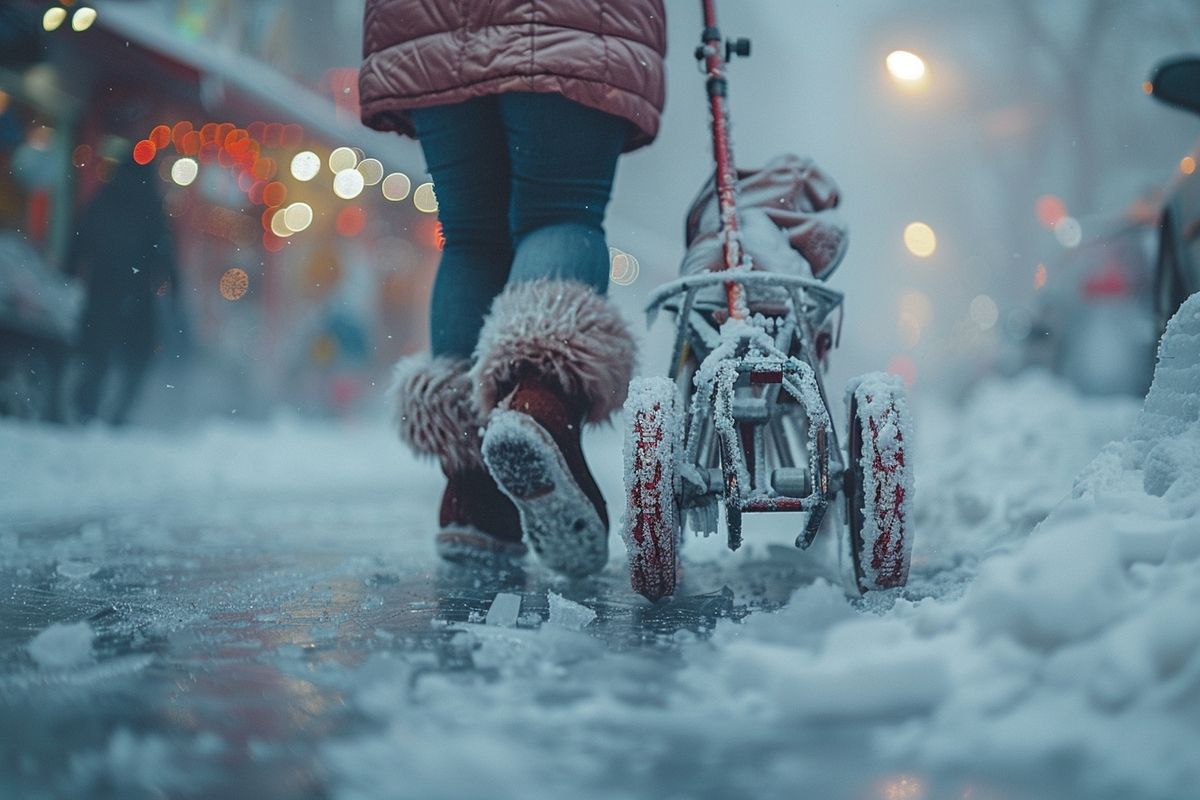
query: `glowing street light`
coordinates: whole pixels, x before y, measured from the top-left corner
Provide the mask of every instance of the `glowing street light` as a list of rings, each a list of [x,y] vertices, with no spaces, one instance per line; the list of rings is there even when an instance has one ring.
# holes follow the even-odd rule
[[[886,68],[893,78],[903,83],[914,84],[925,78],[927,70],[924,60],[913,52],[904,50],[895,50],[888,54],[885,60]]]
[[[930,226],[922,222],[913,222],[905,227],[903,235],[904,244],[907,250],[915,256],[922,258],[928,257],[934,253],[937,247],[936,235]]]

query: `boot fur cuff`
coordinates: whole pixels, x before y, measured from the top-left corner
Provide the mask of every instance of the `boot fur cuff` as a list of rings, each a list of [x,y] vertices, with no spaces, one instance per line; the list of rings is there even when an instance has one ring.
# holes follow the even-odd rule
[[[607,299],[584,284],[574,281],[545,279],[512,285],[496,298],[481,333],[471,374],[479,407],[486,415],[514,388],[520,379],[531,374],[558,386],[568,397],[582,400],[588,409],[587,421],[602,422],[624,403],[637,351],[628,327]]]
[[[448,475],[482,465],[479,434],[480,420],[472,405],[471,388],[467,361],[442,357],[432,358],[426,355],[404,357],[396,363],[388,396],[393,405],[393,420],[401,440],[419,455],[436,457]]]

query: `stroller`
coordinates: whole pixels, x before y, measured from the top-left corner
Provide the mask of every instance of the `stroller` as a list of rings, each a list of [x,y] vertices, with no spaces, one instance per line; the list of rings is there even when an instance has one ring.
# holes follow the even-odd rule
[[[716,24],[714,0],[702,0],[705,28],[695,55],[706,73],[716,173],[689,212],[683,276],[656,289],[645,308],[651,323],[662,309],[674,314],[675,340],[668,375],[633,379],[625,407],[625,512],[623,527],[633,589],[653,602],[675,593],[683,527],[707,535],[717,531],[718,508],[723,506],[728,546],[736,551],[742,541],[742,514],[752,512],[801,512],[806,516],[794,544],[808,549],[822,529],[836,532],[847,578],[856,593],[900,587],[907,582],[912,542],[912,466],[905,450],[912,434],[903,384],[895,377],[875,372],[852,381],[846,392],[849,428],[845,450],[836,433],[822,375],[828,354],[840,337],[842,294],[823,283],[845,254],[845,231],[835,225],[812,225],[813,212],[837,205],[836,189],[810,163],[789,155],[775,160],[759,171],[736,171],[728,137],[726,64],[751,52],[747,39],[723,41]]]

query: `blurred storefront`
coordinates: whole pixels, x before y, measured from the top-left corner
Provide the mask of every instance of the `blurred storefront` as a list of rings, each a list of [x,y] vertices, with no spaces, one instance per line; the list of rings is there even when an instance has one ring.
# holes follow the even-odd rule
[[[257,415],[279,405],[316,413],[347,412],[360,405],[397,355],[421,347],[425,334],[424,308],[438,254],[436,200],[421,174],[420,152],[411,142],[365,130],[357,121],[356,67],[359,3],[199,0],[97,2],[93,20],[80,26],[80,3],[22,2],[6,6],[0,21],[6,40],[21,43],[0,55],[0,228],[29,242],[48,265],[61,265],[85,203],[104,182],[120,140],[133,147],[133,159],[156,174],[175,239],[183,313],[171,318],[164,353],[199,375],[188,392],[158,397],[181,413],[228,412]]]

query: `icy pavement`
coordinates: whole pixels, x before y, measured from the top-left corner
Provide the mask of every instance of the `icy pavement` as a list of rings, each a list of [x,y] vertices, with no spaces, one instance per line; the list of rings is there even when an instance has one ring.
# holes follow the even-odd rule
[[[285,420],[265,429],[220,423],[188,436],[0,427],[0,797],[511,798],[1035,798],[1182,798],[1200,784],[1200,568],[1200,427],[1173,413],[1200,382],[1195,368],[1171,377],[1176,392],[1136,420],[1139,402],[1081,399],[1043,375],[983,385],[961,409],[927,402],[918,406],[918,529],[910,587],[865,607],[844,600],[829,549],[800,555],[785,544],[796,534],[782,517],[748,519],[745,549],[731,554],[717,538],[687,541],[681,597],[652,607],[628,590],[620,541],[604,574],[576,584],[557,581],[536,566],[495,576],[437,564],[430,537],[441,479],[431,467],[408,461],[383,427],[340,428]],[[610,429],[591,436],[604,490],[619,499],[620,435]]]

